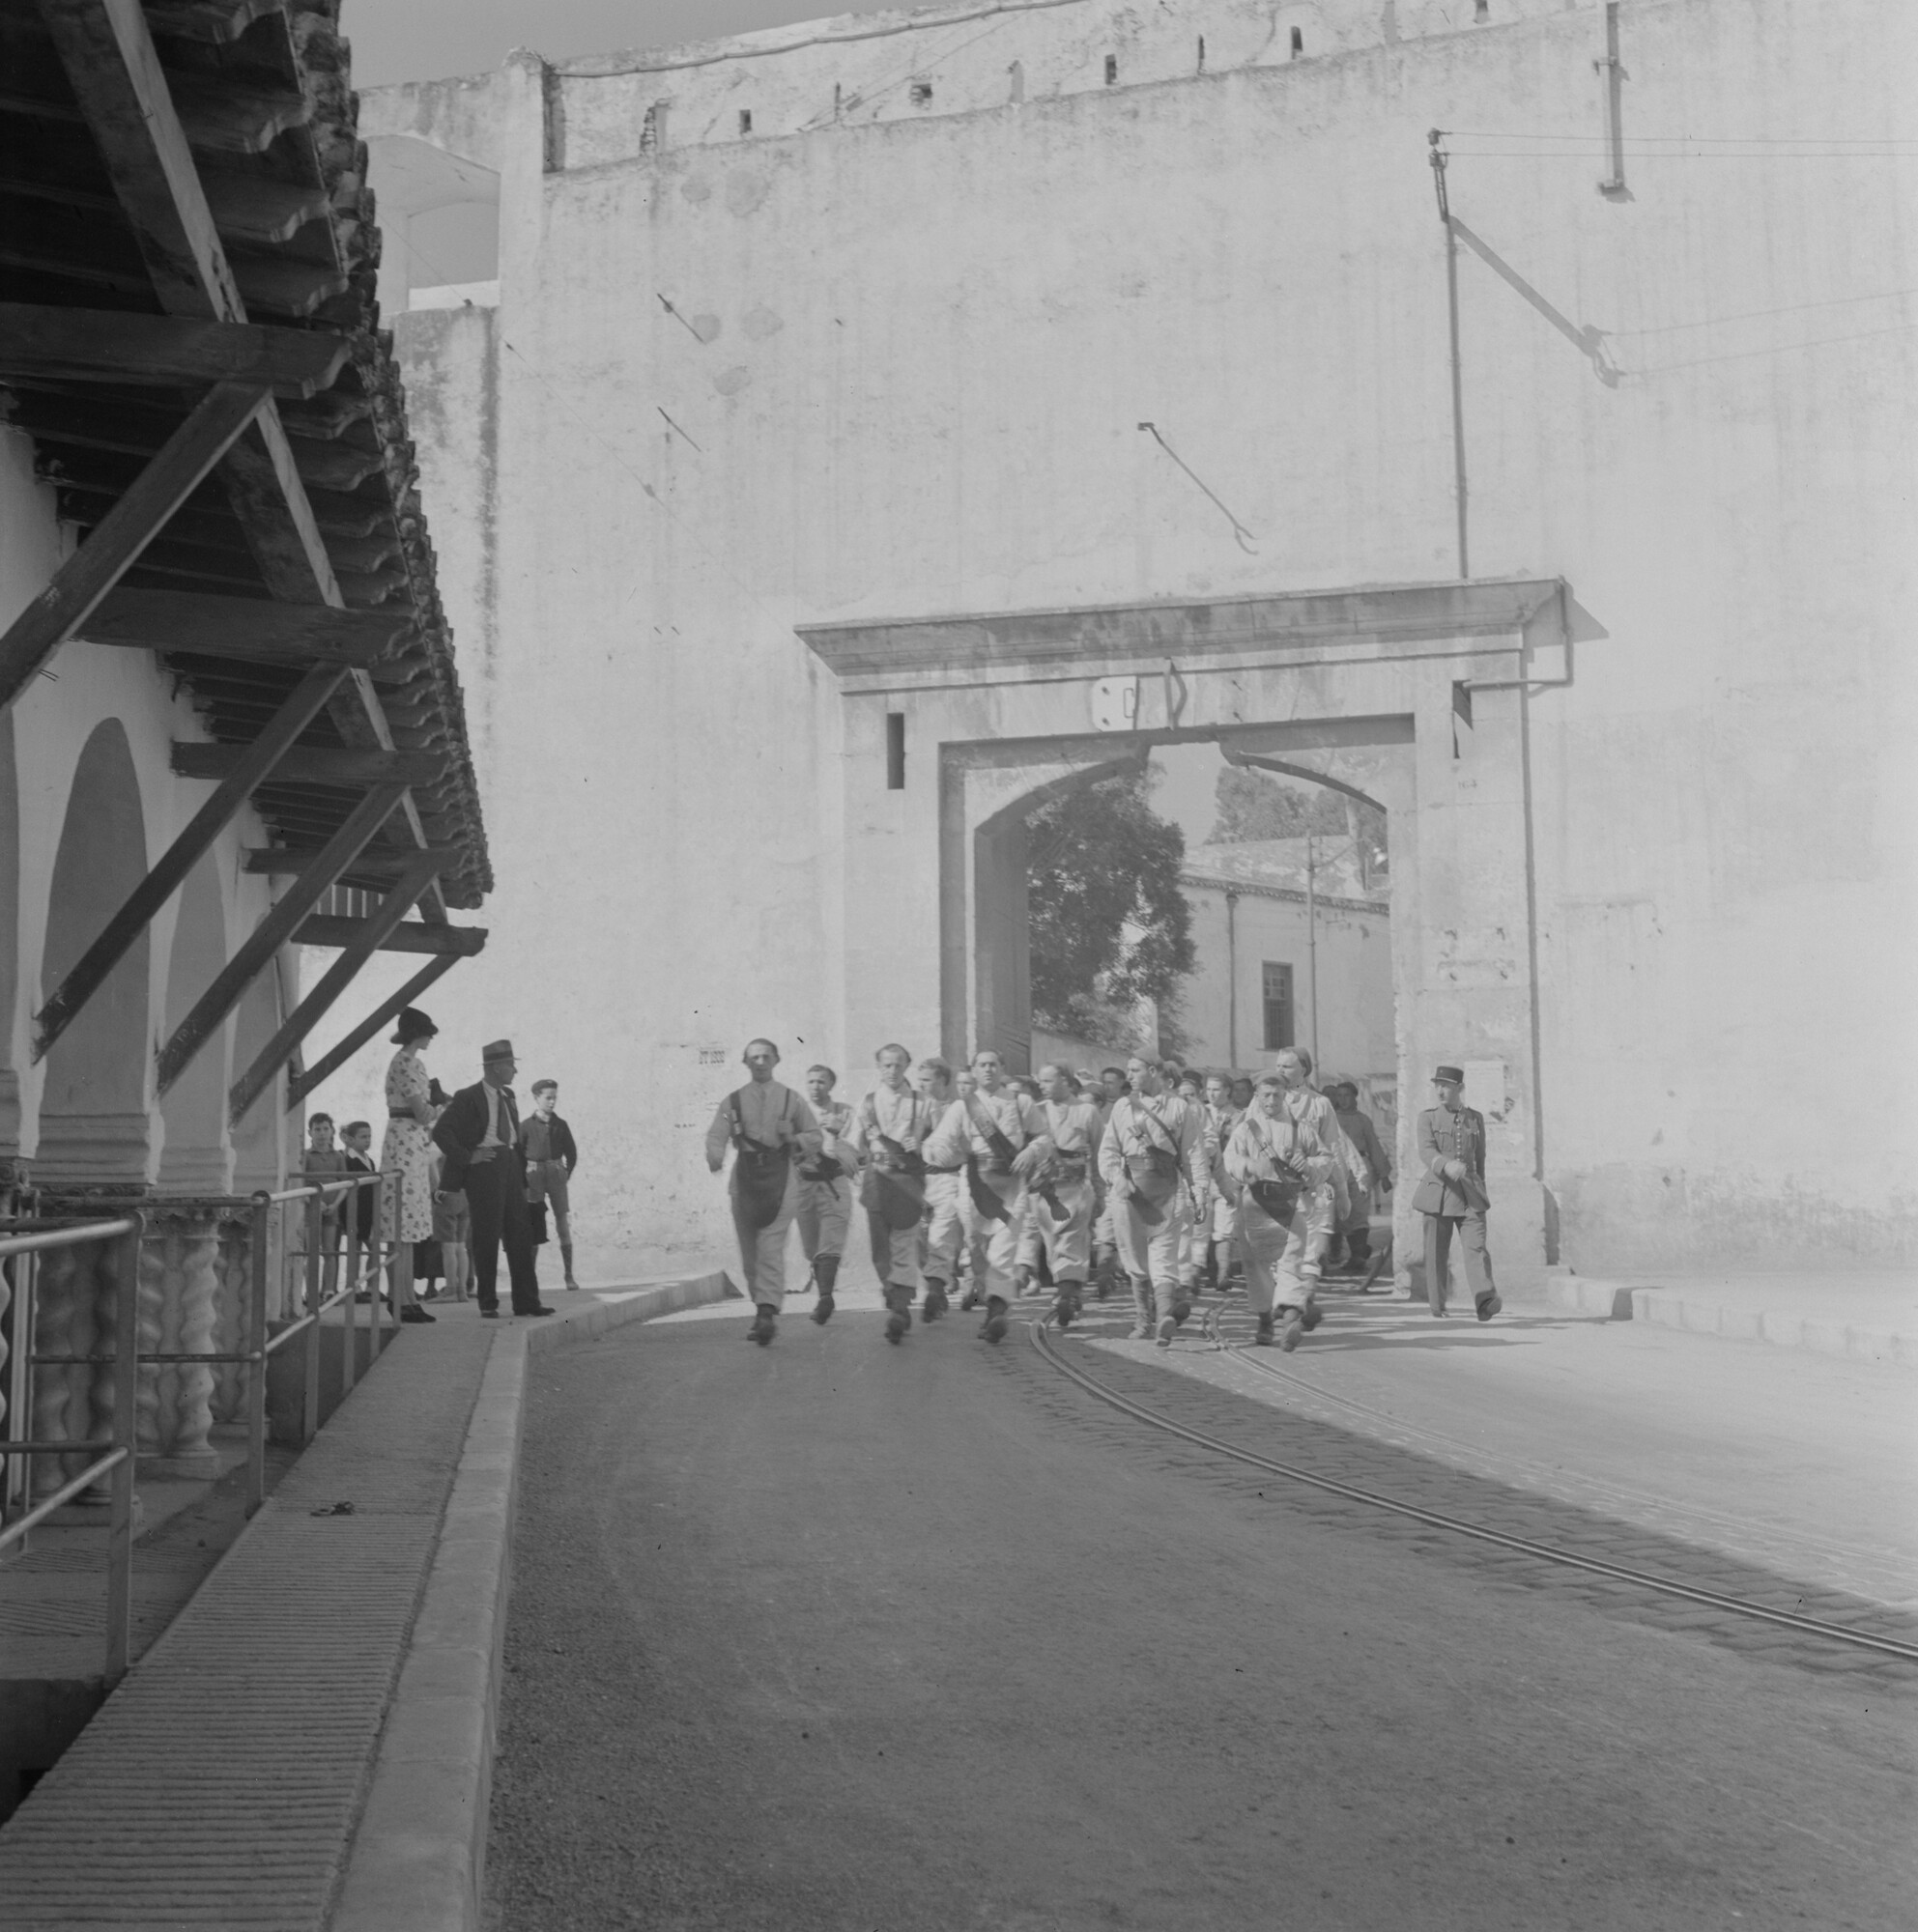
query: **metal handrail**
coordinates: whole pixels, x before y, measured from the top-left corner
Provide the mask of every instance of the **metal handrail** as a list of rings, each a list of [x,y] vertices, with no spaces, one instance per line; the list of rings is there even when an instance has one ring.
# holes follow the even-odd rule
[[[111,1477],[107,1554],[107,1592],[104,1678],[109,1688],[127,1673],[130,1650],[133,1483],[137,1446],[137,1349],[117,1347],[114,1357],[113,1437],[110,1444],[93,1442],[57,1444],[28,1441],[1,1444],[9,1455],[85,1454],[104,1448],[107,1452],[13,1522],[0,1527],[0,1551],[22,1539],[39,1523],[105,1476]],[[131,1343],[137,1332],[138,1264],[145,1216],[139,1212],[111,1219],[0,1236],[0,1258],[119,1239],[124,1249],[117,1281],[115,1333],[121,1343]]]
[[[348,1390],[357,1371],[358,1322],[353,1301],[382,1272],[381,1243],[361,1243],[358,1213],[348,1214],[346,1284],[330,1295],[323,1294],[322,1223],[328,1201],[369,1186],[383,1190],[390,1177],[379,1172],[351,1174],[276,1192],[257,1191],[250,1197],[249,1350],[235,1351],[142,1351],[137,1347],[106,1355],[40,1356],[31,1352],[30,1321],[18,1330],[27,1366],[113,1368],[113,1438],[107,1441],[0,1441],[0,1467],[12,1457],[93,1455],[86,1468],[9,1523],[0,1524],[0,1551],[17,1543],[67,1503],[110,1476],[105,1676],[109,1688],[125,1675],[129,1662],[133,1484],[137,1456],[137,1377],[142,1364],[241,1364],[246,1369],[246,1515],[253,1515],[265,1502],[267,1359],[343,1302],[348,1305],[343,1378]],[[9,1234],[0,1222],[0,1258],[124,1238],[125,1250],[116,1286],[115,1336],[130,1338],[138,1334],[138,1258],[147,1216],[134,1212],[108,1220],[75,1221]],[[270,1276],[270,1218],[275,1206],[303,1201],[305,1313],[271,1338],[266,1335]],[[307,1347],[299,1438],[302,1448],[318,1430],[320,1348]],[[367,1319],[376,1336],[379,1319],[376,1294]]]

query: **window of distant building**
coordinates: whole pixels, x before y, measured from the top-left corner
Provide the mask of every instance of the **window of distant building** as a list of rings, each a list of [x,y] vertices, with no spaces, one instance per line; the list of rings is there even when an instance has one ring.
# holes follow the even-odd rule
[[[1262,967],[1262,982],[1264,1028],[1264,1046],[1269,1052],[1294,1045],[1293,968],[1289,963],[1266,961]]]

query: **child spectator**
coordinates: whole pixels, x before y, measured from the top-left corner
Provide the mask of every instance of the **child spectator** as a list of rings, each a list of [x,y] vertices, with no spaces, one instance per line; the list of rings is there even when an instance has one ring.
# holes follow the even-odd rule
[[[335,1123],[331,1116],[321,1111],[308,1118],[309,1144],[302,1156],[301,1175],[308,1183],[335,1179],[349,1171],[346,1156],[334,1144]],[[329,1296],[336,1291],[342,1235],[341,1196],[327,1197],[322,1209],[320,1241],[324,1262],[324,1296]]]

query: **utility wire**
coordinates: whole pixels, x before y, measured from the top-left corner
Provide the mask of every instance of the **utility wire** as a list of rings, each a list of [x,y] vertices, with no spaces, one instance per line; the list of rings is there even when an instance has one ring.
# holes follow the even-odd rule
[[[1222,500],[1173,449],[1152,421],[1140,421],[1137,425],[1138,430],[1152,435],[1164,452],[1219,510],[1226,518],[1241,549],[1249,554],[1258,554],[1256,540]]]

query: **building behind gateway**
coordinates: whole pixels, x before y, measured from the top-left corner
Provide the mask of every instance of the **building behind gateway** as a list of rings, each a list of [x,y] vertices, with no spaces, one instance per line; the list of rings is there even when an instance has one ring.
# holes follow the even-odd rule
[[[1913,1254],[1911,1023],[1891,994],[1911,915],[1913,689],[1894,613],[1908,608],[1912,468],[1911,10],[1751,0],[1027,1],[848,17],[740,39],[382,91],[363,102],[388,242],[386,298],[398,336],[502,878],[490,952],[439,1004],[511,1016],[589,1143],[581,1212],[629,1266],[723,1246],[724,1211],[697,1143],[750,1034],[861,1075],[877,1042],[1025,1050],[1023,814],[1039,800],[1180,740],[1354,785],[1390,810],[1401,1170],[1432,1061],[1463,1061],[1491,1122],[1495,1245],[1507,1271],[1889,1264]],[[499,204],[499,282],[435,294],[428,224],[407,212],[489,197]]]

